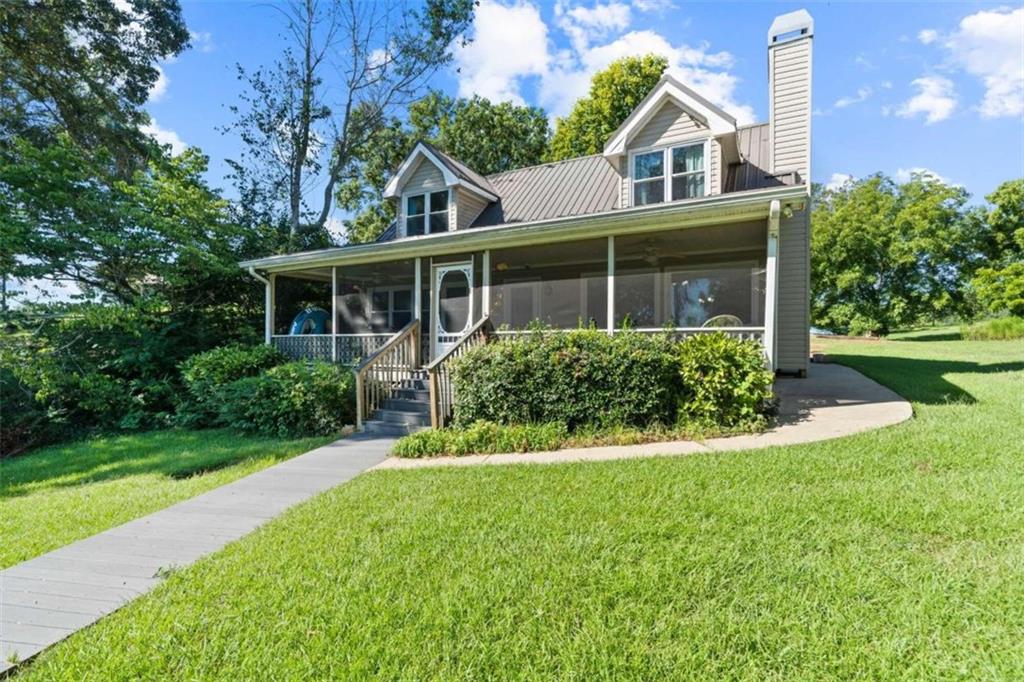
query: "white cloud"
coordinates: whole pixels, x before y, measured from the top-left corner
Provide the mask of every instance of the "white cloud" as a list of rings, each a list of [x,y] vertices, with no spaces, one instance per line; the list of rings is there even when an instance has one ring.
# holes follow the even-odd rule
[[[148,95],[148,102],[158,102],[163,98],[167,91],[170,81],[163,70],[160,66],[156,66],[158,76],[156,80],[150,88]]]
[[[190,37],[193,48],[202,53],[211,53],[215,48],[212,38],[212,34],[209,32],[194,31],[190,33]]]
[[[872,95],[873,91],[871,87],[867,86],[859,88],[855,96],[848,96],[840,98],[834,103],[834,108],[845,108],[865,101]]]
[[[870,70],[876,68],[874,64],[862,53],[859,53],[854,59],[854,64],[866,70]]]
[[[911,181],[914,176],[918,176],[927,181],[932,181],[951,186],[959,186],[943,176],[925,167],[914,167],[910,168],[901,168],[897,169],[893,176],[896,182],[901,183],[906,183]]]
[[[978,109],[982,117],[989,118],[1002,117],[1019,117],[1024,114],[1024,8],[1013,9],[1000,9],[979,11],[962,19],[957,30],[948,37],[944,44],[955,63],[972,75],[981,79],[985,86],[986,92]]]
[[[891,81],[887,80],[881,82],[880,86],[884,89],[892,89],[893,85]]]
[[[633,7],[642,12],[656,12],[660,13],[676,7],[671,0],[633,0]]]
[[[736,100],[737,77],[728,72],[735,60],[729,52],[712,52],[707,42],[698,45],[674,44],[654,30],[628,31],[631,15],[630,8],[620,2],[598,3],[590,7],[570,6],[560,2],[555,9],[555,26],[569,38],[570,48],[554,51],[548,41],[548,30],[536,6],[525,0],[517,0],[513,5],[503,5],[495,0],[482,0],[474,20],[475,36],[471,45],[458,51],[456,58],[460,71],[459,95],[479,94],[492,99],[522,103],[520,88],[527,79],[536,79],[537,99],[554,117],[568,114],[575,101],[587,93],[592,75],[620,57],[652,53],[665,56],[669,61],[671,73],[732,114],[741,124],[755,121],[753,108]]]
[[[175,131],[160,127],[155,119],[140,128],[143,133],[153,138],[161,145],[170,145],[172,154],[177,155],[182,153],[185,149],[187,145],[178,135]]]
[[[474,22],[475,34],[474,40],[456,53],[456,62],[460,71],[459,96],[470,96],[475,94],[497,101],[511,101],[521,105],[520,80],[528,76],[541,76],[547,72],[549,65],[547,26],[541,18],[537,7],[524,0],[519,0],[511,5],[504,5],[492,0],[482,0],[476,10]]]
[[[841,189],[856,179],[852,174],[838,173],[832,173],[830,180],[826,183],[825,188],[833,191]]]
[[[946,119],[951,115],[957,104],[956,94],[952,81],[942,76],[923,76],[912,81],[911,86],[918,88],[918,93],[902,104],[895,112],[897,116],[904,118],[913,118],[920,114],[924,114],[926,124],[932,124]]]
[[[918,40],[923,44],[927,45],[935,42],[938,38],[938,32],[933,29],[923,29],[918,34]]]

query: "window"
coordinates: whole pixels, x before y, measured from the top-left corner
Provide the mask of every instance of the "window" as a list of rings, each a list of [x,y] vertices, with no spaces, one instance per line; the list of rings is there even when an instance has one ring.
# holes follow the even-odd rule
[[[370,291],[370,318],[371,328],[376,332],[390,331],[394,332],[399,330],[412,320],[412,290],[405,288],[387,289],[381,288]]]
[[[448,214],[449,194],[448,190],[444,190],[425,194],[410,195],[406,197],[406,236],[416,236],[431,233],[448,231]]]
[[[699,144],[671,149],[672,163],[671,197],[673,201],[683,199],[704,196],[705,192],[704,184],[705,180],[704,163],[704,144]]]
[[[657,203],[664,201],[664,152],[660,150],[652,152],[635,155],[633,159],[634,166],[633,183],[633,197],[634,205],[638,206]]]
[[[633,205],[638,206],[706,196],[705,142],[698,143],[639,153],[633,155]]]

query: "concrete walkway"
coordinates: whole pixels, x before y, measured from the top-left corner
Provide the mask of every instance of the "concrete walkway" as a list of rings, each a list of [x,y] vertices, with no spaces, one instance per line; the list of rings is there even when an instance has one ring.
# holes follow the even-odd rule
[[[14,661],[23,661],[155,587],[166,569],[186,566],[247,534],[290,507],[350,479],[384,460],[394,441],[390,438],[377,438],[355,435],[293,458],[173,506],[0,571],[0,672],[9,669]]]
[[[615,446],[571,449],[543,452],[416,459],[389,458],[373,468],[409,468],[487,464],[556,463],[575,461],[594,461],[749,449],[821,441],[900,423],[912,417],[912,407],[902,397],[852,369],[836,364],[812,364],[806,379],[780,378],[774,387],[780,399],[779,424],[762,434],[709,439],[704,441],[678,441],[625,446]]]

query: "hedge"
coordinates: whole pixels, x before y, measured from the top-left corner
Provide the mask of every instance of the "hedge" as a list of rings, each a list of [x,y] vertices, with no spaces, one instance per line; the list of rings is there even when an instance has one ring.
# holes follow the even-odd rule
[[[194,355],[180,365],[180,369],[186,392],[177,406],[178,420],[181,425],[191,427],[211,426],[216,423],[222,398],[220,394],[225,386],[237,380],[258,375],[263,371],[287,362],[287,358],[274,348],[268,345],[246,346],[232,344]]]
[[[731,427],[762,422],[772,403],[772,373],[767,369],[762,348],[757,342],[739,340],[720,332],[695,335],[678,344],[666,334],[647,335],[631,331],[610,336],[594,329],[559,333],[534,332],[525,336],[473,348],[453,365],[455,388],[454,426],[461,429],[480,421],[502,424],[563,424],[571,433],[581,428],[644,427],[655,425],[697,424],[703,427]]]

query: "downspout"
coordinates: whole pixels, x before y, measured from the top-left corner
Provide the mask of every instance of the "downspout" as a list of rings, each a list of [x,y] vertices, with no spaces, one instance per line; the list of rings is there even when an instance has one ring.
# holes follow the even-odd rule
[[[765,353],[771,369],[777,371],[777,324],[778,270],[778,250],[780,226],[781,204],[779,200],[771,200],[767,224],[766,267],[766,291],[764,327],[764,339]]]
[[[264,277],[258,273],[252,265],[248,269],[248,273],[258,281],[264,284],[265,288],[265,343],[270,346],[273,328],[272,314],[273,308],[273,284],[270,279]]]

